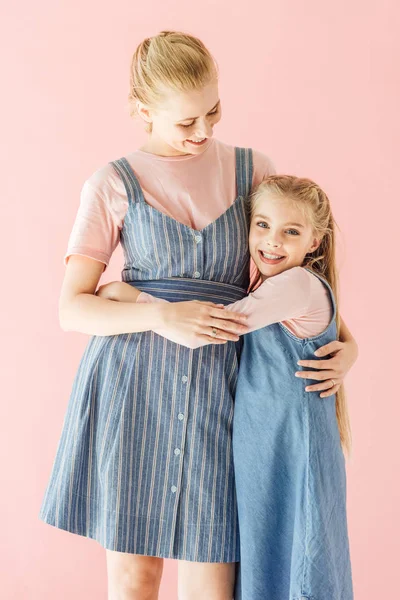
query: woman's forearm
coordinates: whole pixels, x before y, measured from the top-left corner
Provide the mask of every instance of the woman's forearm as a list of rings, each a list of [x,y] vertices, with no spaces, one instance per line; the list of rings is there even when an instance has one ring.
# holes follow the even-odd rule
[[[162,327],[165,323],[163,319],[164,304],[160,303],[148,304],[142,304],[131,301],[125,302],[117,302],[91,294],[83,293],[75,296],[59,313],[61,326],[64,331],[73,331],[93,335],[104,336],[147,331]]]

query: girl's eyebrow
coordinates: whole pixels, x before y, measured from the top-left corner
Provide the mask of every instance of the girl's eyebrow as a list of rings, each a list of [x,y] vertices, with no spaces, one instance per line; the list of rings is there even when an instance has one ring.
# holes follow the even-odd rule
[[[289,222],[284,225],[285,226],[295,226],[300,228],[304,228],[304,225],[299,223],[295,223]],[[254,218],[261,218],[268,221],[270,219],[264,215],[260,214],[256,214],[255,213]]]
[[[183,119],[177,122],[179,123],[183,121],[190,120],[195,120],[199,117],[188,117],[184,119]],[[220,100],[219,99],[215,106],[211,109],[210,110],[207,114],[211,112],[216,109],[220,102]]]

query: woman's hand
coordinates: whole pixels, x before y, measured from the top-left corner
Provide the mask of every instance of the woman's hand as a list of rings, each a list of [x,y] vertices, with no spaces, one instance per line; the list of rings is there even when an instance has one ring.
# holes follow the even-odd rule
[[[307,368],[318,369],[318,371],[304,371],[296,372],[296,376],[302,378],[320,381],[321,383],[308,386],[304,389],[308,392],[322,391],[319,397],[324,398],[337,393],[345,377],[357,359],[358,353],[358,348],[354,339],[343,342],[339,341],[334,341],[316,350],[315,354],[319,357],[323,357],[331,355],[332,357],[325,360],[301,360],[296,364]]]
[[[163,324],[161,328],[157,328],[155,332],[174,342],[193,349],[209,344],[224,344],[228,341],[238,341],[240,335],[247,333],[248,329],[246,325],[247,316],[241,313],[225,310],[222,305],[218,305],[210,302],[192,301],[185,302],[166,303],[161,306]]]

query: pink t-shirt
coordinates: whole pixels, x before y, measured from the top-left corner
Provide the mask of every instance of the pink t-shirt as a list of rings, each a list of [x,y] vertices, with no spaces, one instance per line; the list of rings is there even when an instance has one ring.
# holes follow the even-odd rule
[[[226,306],[227,309],[246,314],[248,318],[247,323],[250,332],[272,324],[280,322],[294,335],[302,339],[318,335],[328,327],[333,315],[332,305],[329,292],[324,284],[309,271],[301,267],[294,267],[264,281],[259,288],[242,299]],[[137,302],[152,302],[163,301],[143,291],[137,298]],[[183,345],[186,340],[182,339]]]
[[[140,182],[146,202],[153,207],[178,221],[194,229],[200,230],[215,220],[229,208],[236,198],[235,155],[235,148],[212,137],[202,154],[170,157],[164,157],[138,150],[126,156]],[[108,265],[112,254],[119,242],[120,234],[128,207],[128,200],[123,182],[110,163],[95,172],[83,185],[78,213],[69,239],[67,251],[64,260],[66,265],[69,255],[76,254],[87,256]],[[267,176],[275,172],[272,161],[262,153],[253,150],[253,186],[257,185]]]

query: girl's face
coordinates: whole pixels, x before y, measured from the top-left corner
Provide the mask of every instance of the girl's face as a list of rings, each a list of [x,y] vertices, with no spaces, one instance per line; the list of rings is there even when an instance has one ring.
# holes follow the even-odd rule
[[[201,89],[188,92],[181,92],[165,91],[162,105],[154,109],[150,109],[138,101],[138,111],[142,118],[148,122],[152,123],[152,131],[144,148],[147,152],[168,156],[191,154],[201,154],[207,147],[213,134],[213,128],[219,121],[221,117],[221,106],[218,91],[218,84],[216,80]]]
[[[290,199],[279,197],[275,197],[271,194],[265,193],[257,199],[254,207],[249,236],[249,246],[251,255],[260,272],[263,281],[288,269],[302,265],[306,254],[314,251],[320,243],[306,217],[295,202]]]

